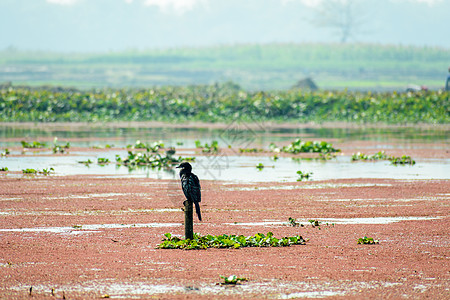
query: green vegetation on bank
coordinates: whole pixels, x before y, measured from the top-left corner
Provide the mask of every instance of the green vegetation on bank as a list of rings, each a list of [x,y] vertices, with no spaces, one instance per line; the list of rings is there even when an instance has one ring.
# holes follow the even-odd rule
[[[57,88],[53,89],[41,88],[35,89],[23,87],[7,87],[0,89],[0,122],[51,122],[62,121],[73,122],[80,121],[97,122],[120,121],[147,121],[151,120],[168,121],[198,121],[211,122],[239,120],[246,121],[261,121],[265,120],[305,122],[310,121],[320,122],[331,121],[401,123],[450,123],[450,104],[448,92],[436,91],[409,93],[368,93],[343,91],[339,92],[309,92],[297,90],[265,92],[248,92],[231,83],[201,86],[165,87],[146,89],[107,89],[84,91]]]

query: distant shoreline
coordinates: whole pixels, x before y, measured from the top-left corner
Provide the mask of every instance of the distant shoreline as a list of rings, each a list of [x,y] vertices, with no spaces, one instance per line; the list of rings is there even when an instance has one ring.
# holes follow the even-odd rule
[[[114,122],[0,122],[0,126],[19,128],[26,128],[34,126],[38,123],[41,128],[68,127],[73,128],[92,127],[125,128],[198,128],[223,129],[228,127],[234,123],[238,124],[239,120],[228,122],[173,122],[149,121],[143,121],[139,122],[135,121],[129,122],[124,121]],[[259,129],[263,124],[266,129],[278,128],[283,129],[322,128],[339,128],[343,129],[348,128],[410,128],[417,127],[423,129],[433,129],[450,130],[450,124],[439,124],[421,123],[399,124],[375,123],[361,123],[339,122],[326,122],[322,123],[310,122],[303,123],[285,122],[280,123],[272,121],[251,122],[243,121],[239,122],[250,129]]]

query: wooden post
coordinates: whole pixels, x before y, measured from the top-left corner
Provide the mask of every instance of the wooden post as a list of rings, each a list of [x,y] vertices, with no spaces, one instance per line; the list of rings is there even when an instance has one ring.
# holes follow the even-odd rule
[[[185,216],[185,238],[188,239],[193,239],[193,203],[190,201],[186,200],[185,202],[184,200],[185,210],[184,208]]]

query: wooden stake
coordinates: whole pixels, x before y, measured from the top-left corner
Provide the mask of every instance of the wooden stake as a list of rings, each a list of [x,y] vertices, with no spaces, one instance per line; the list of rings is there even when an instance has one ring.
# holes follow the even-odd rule
[[[187,200],[185,202],[184,200],[185,210],[184,208],[185,216],[185,238],[188,239],[193,239],[193,203]]]

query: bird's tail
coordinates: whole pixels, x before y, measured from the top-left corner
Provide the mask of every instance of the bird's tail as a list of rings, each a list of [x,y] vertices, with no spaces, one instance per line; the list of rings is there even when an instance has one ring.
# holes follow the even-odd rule
[[[200,206],[198,202],[194,202],[195,206],[196,213],[198,217],[199,221],[202,221],[201,215]]]

